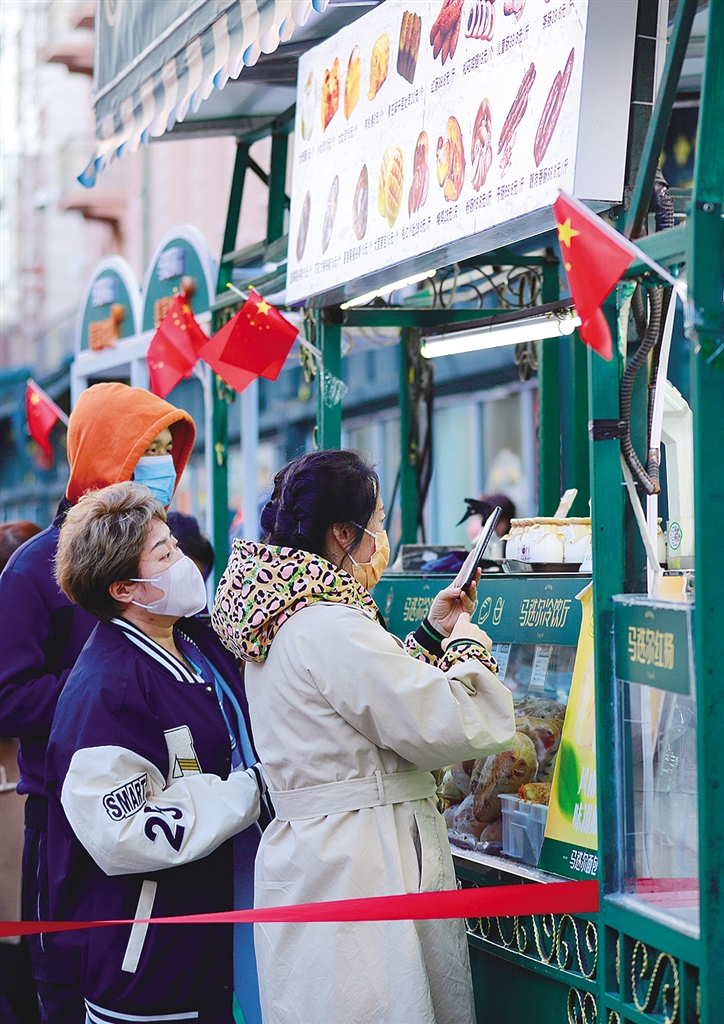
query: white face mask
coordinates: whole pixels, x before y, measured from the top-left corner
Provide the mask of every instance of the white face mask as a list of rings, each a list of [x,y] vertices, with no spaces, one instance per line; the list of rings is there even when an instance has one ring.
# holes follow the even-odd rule
[[[163,591],[163,597],[148,604],[133,601],[130,603],[156,614],[174,616],[178,618],[194,615],[206,606],[207,596],[205,584],[200,571],[191,558],[184,556],[169,568],[149,579],[134,579],[130,582],[146,582]]]

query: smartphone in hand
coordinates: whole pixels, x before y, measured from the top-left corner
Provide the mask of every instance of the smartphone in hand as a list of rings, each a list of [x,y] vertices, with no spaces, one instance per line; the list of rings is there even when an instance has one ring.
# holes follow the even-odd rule
[[[455,586],[468,593],[471,585],[475,578],[477,570],[483,560],[484,554],[493,534],[502,510],[500,506],[496,506],[484,524],[473,549],[467,557],[454,582]]]

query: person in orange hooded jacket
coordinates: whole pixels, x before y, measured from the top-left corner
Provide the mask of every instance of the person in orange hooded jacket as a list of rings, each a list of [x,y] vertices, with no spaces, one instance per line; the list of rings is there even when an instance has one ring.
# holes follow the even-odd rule
[[[65,496],[50,527],[25,542],[11,558],[0,578],[0,735],[20,738],[18,792],[26,794],[23,864],[23,917],[27,920],[47,920],[48,895],[46,851],[48,803],[44,779],[45,752],[56,704],[68,676],[98,620],[68,600],[55,581],[53,569],[60,530],[66,511],[88,491],[133,479],[146,485],[167,508],[192,451],[196,432],[192,416],[145,390],[114,382],[93,385],[82,393],[69,419],[67,446],[70,474]],[[48,934],[30,938],[33,973],[37,985],[43,1024],[82,1024],[87,1019],[79,984],[79,968]]]

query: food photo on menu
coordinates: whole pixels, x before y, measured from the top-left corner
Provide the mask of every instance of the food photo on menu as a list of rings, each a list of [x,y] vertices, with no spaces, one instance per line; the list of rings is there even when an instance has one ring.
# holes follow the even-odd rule
[[[299,67],[291,216],[291,240],[287,290],[292,302],[476,234],[551,204],[561,188],[573,192],[588,0],[541,0],[411,0],[398,3],[386,2],[300,57]]]

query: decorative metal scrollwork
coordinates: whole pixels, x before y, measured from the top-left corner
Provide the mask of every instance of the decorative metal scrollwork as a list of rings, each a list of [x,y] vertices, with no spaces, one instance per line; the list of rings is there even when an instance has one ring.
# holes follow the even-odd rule
[[[577,969],[584,977],[591,979],[595,977],[598,957],[598,933],[595,925],[591,920],[583,921],[579,920],[569,915],[563,915],[559,921],[556,941],[558,966],[564,970],[571,970],[574,954]]]
[[[598,1018],[598,1009],[595,997],[592,993],[571,988],[568,993],[567,1006],[567,1018],[568,1024],[597,1024]],[[609,1016],[609,1024],[611,1024],[611,1020]]]
[[[527,380],[538,370],[538,355],[537,342],[533,341],[516,344],[514,352],[514,360],[519,369],[519,375],[521,380]]]
[[[557,953],[558,926],[554,914],[531,918],[536,951],[541,961],[545,963],[551,963],[556,959]]]
[[[621,1024],[621,1019],[620,1014],[616,1011],[612,1010],[609,1014],[607,1024]]]
[[[643,1013],[660,1015],[663,1019],[664,1024],[674,1024],[679,1018],[680,996],[680,985],[679,970],[676,961],[669,953],[658,953],[652,969],[651,964],[652,957],[644,943],[636,940],[631,959],[631,974],[632,998],[636,1009]]]
[[[527,917],[471,919],[467,921],[468,933],[558,968],[563,971],[577,973],[590,980],[595,980],[598,960],[598,932],[594,922],[576,918],[570,915],[549,915]]]
[[[538,304],[542,287],[542,270],[538,267],[511,267],[475,265],[469,262],[462,266],[455,264],[438,270],[436,275],[426,286],[433,288],[433,306],[449,308],[457,303],[484,308],[485,298],[492,293],[496,296],[496,304],[500,310],[529,308]]]

